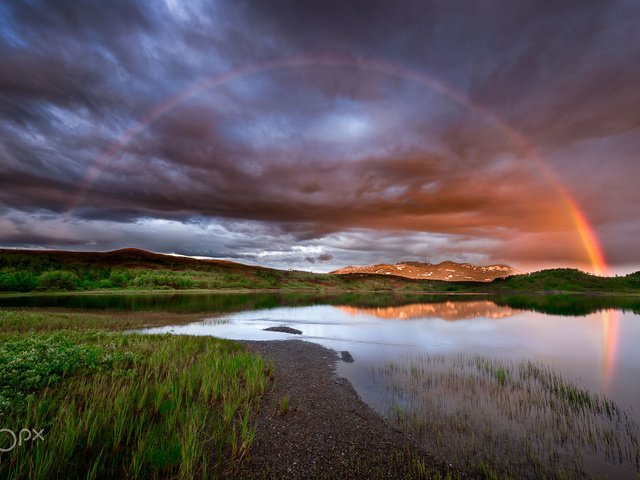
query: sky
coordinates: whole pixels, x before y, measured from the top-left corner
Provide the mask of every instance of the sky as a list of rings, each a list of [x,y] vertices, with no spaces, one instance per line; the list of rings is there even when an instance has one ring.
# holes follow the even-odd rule
[[[131,247],[184,255],[213,257],[280,268],[328,271],[350,264],[456,260],[479,264],[506,263],[524,271],[555,266],[593,268],[567,202],[569,197],[588,221],[614,274],[640,270],[640,158],[640,3],[636,1],[381,0],[63,1],[12,0],[0,3],[0,247],[103,251]]]

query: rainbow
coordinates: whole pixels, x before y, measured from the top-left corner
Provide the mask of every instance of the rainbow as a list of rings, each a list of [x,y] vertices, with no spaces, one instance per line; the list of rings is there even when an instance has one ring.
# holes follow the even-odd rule
[[[291,57],[250,65],[202,79],[176,95],[169,98],[147,113],[112,144],[108,148],[88,169],[67,212],[67,216],[82,202],[91,186],[103,171],[108,168],[113,159],[138,135],[156,121],[185,102],[208,90],[240,78],[273,70],[304,67],[332,67],[355,68],[377,74],[387,75],[414,82],[442,95],[459,105],[488,119],[528,159],[534,163],[538,170],[553,188],[574,226],[592,270],[597,275],[608,275],[608,267],[597,236],[586,215],[547,162],[524,136],[492,112],[468,98],[461,92],[452,87],[424,74],[415,72],[400,66],[377,60],[321,55]],[[603,314],[603,385],[607,384],[614,365],[617,346],[618,326],[616,313],[609,311]]]
[[[459,105],[488,119],[528,158],[535,163],[539,170],[556,192],[573,223],[591,265],[593,273],[603,275],[609,273],[605,258],[595,232],[584,213],[550,167],[524,136],[509,126],[500,118],[490,111],[469,99],[461,92],[426,75],[392,64],[377,60],[358,60],[346,57],[328,56],[296,56],[247,66],[209,77],[196,82],[180,93],[169,98],[147,113],[112,144],[88,169],[68,209],[67,214],[75,210],[85,197],[90,187],[112,161],[134,138],[159,119],[185,102],[206,91],[242,77],[258,74],[277,69],[320,66],[353,68],[391,76],[414,82],[443,95]]]

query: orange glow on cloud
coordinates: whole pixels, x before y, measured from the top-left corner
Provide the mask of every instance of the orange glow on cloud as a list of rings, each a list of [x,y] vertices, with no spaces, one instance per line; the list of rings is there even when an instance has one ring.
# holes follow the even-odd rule
[[[563,202],[586,252],[594,273],[600,275],[606,275],[608,270],[603,253],[596,236],[585,215],[553,170],[524,136],[491,111],[470,99],[460,91],[431,77],[385,61],[369,60],[365,61],[336,56],[295,56],[274,61],[255,64],[232,70],[197,81],[177,95],[167,99],[149,112],[131,127],[107,149],[105,153],[89,168],[67,211],[67,217],[81,203],[93,183],[128,143],[159,119],[185,102],[207,90],[241,78],[273,70],[315,66],[333,67],[337,66],[357,68],[362,70],[408,80],[445,96],[459,105],[488,119],[526,156],[554,189]]]

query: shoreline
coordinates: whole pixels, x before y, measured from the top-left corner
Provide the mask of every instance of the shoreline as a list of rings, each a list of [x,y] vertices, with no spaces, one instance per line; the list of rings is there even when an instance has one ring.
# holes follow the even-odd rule
[[[61,291],[57,290],[22,292],[0,292],[0,297],[22,297],[55,296],[128,295],[158,295],[181,294],[189,295],[208,294],[238,294],[261,293],[289,293],[314,294],[374,293],[424,295],[463,296],[472,296],[495,295],[500,292],[447,292],[412,290],[374,289],[306,288],[281,288],[259,289],[242,289],[231,288],[227,289],[146,289],[136,290],[124,289],[80,290]],[[583,293],[581,292],[567,292],[571,293]],[[602,294],[608,295],[607,291]]]
[[[304,340],[282,340],[278,341],[237,341],[253,353],[258,353],[275,367],[274,379],[267,391],[255,419],[257,423],[256,435],[247,457],[231,475],[235,478],[426,478],[441,475],[444,479],[449,472],[456,479],[461,475],[452,467],[436,459],[422,449],[407,436],[394,428],[360,398],[348,380],[336,374],[336,364],[340,360],[337,352]],[[281,403],[286,397],[286,409]]]
[[[0,292],[0,298],[31,297],[62,296],[92,296],[145,295],[197,295],[210,294],[214,295],[231,294],[254,294],[258,293],[271,294],[281,293],[286,294],[324,294],[328,295],[358,293],[363,294],[383,294],[438,296],[467,296],[471,297],[484,296],[495,297],[517,295],[549,296],[558,295],[573,295],[579,297],[583,296],[590,297],[597,296],[612,297],[635,297],[640,296],[640,292],[576,291],[552,290],[527,291],[523,290],[455,291],[457,292],[386,289],[379,289],[299,288],[240,289],[231,288],[229,289],[146,289],[135,290],[125,289],[79,290],[61,291],[57,290],[20,292]]]

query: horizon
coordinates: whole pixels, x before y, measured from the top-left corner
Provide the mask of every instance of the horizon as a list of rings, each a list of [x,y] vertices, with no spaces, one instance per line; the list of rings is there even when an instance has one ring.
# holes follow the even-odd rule
[[[337,268],[322,270],[282,268],[272,267],[251,261],[241,262],[232,259],[203,256],[195,256],[179,254],[171,252],[162,252],[147,250],[135,247],[124,247],[113,250],[74,250],[39,248],[4,247],[0,245],[0,250],[27,251],[59,252],[70,253],[112,253],[129,250],[135,250],[151,254],[171,256],[200,260],[215,260],[228,261],[249,266],[272,268],[278,270],[289,271],[293,270],[321,274],[325,274],[348,267],[364,267],[373,266],[377,264],[350,264],[339,266]],[[619,271],[613,271],[610,269],[607,275],[596,274],[586,269],[577,268],[581,272],[593,275],[607,277],[624,276],[640,272],[640,265],[635,270],[629,266],[629,270]],[[552,266],[547,268],[541,268],[536,270],[522,271],[516,269],[516,275],[533,273],[549,269],[575,269],[577,267],[564,266]],[[417,262],[419,263],[428,264],[436,266],[446,262],[458,264],[468,263],[470,262],[457,262],[450,260],[444,260],[439,262]],[[502,264],[480,264],[470,264],[476,267],[486,267],[498,265],[511,267],[510,265]],[[394,265],[406,263],[416,262],[411,260],[399,260],[395,262],[384,265]]]
[[[297,2],[286,0],[178,4],[168,0],[164,3],[126,2],[117,5],[74,2],[61,9],[45,2],[17,3],[0,7],[0,53],[6,64],[0,78],[0,248],[106,251],[132,247],[160,253],[213,258],[280,269],[325,272],[348,266],[415,261],[436,264],[446,260],[477,265],[505,264],[523,272],[565,267],[618,276],[639,271],[640,193],[632,179],[639,178],[640,112],[640,39],[634,33],[640,8],[627,0],[547,6],[533,1],[507,5],[485,3],[467,8],[418,2]]]

